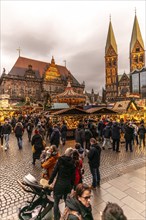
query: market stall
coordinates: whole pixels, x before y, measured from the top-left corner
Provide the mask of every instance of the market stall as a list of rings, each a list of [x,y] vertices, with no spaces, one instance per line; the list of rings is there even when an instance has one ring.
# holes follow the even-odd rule
[[[3,123],[6,118],[11,118],[15,113],[15,109],[10,107],[6,108],[0,108],[0,122],[2,122]]]
[[[91,108],[85,111],[90,114],[90,117],[88,118],[91,118],[96,121],[97,121],[102,117],[109,118],[109,117],[113,119],[116,119],[117,115],[117,112],[109,108],[103,107],[94,107],[96,108]]]
[[[141,120],[144,119],[144,112],[143,108],[139,107],[136,103],[137,102],[126,100],[124,101],[122,101],[116,102],[112,110],[117,111],[121,120],[121,117],[124,121],[125,123],[127,120],[134,121],[137,123],[140,123]]]
[[[67,138],[72,139],[70,138],[74,138],[75,129],[76,129],[80,120],[83,120],[89,116],[89,114],[85,111],[81,109],[74,107],[71,108],[62,110],[61,110],[51,114],[52,121],[55,123],[62,123],[60,122],[65,121],[67,125],[68,129],[67,136]]]

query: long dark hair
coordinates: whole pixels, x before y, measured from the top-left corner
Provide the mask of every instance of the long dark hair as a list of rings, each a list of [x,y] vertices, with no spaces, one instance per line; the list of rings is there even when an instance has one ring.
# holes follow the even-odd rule
[[[123,211],[121,207],[117,204],[115,203],[109,203],[111,202],[107,203],[107,204],[102,214],[102,220],[127,220],[126,216],[125,216]]]
[[[79,154],[77,150],[75,149],[74,148],[72,155],[72,156],[75,166],[78,166],[79,164]]]

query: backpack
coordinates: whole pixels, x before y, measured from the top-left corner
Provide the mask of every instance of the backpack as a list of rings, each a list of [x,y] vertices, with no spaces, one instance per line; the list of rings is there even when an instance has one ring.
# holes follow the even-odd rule
[[[71,210],[67,207],[65,207],[65,209],[62,215],[61,216],[60,220],[68,220],[69,215],[73,215],[79,218],[77,219],[79,220],[83,220],[81,215],[76,211]]]

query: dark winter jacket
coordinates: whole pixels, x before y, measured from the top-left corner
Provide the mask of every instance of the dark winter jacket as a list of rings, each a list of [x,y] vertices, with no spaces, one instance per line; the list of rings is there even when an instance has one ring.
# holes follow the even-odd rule
[[[33,124],[30,122],[28,122],[27,126],[26,124],[26,129],[28,133],[32,133],[34,125],[33,127]]]
[[[83,128],[77,128],[75,132],[75,141],[81,144],[82,145],[85,140],[85,132]]]
[[[67,132],[67,127],[64,123],[61,128],[61,136],[62,138],[66,138]]]
[[[139,138],[141,139],[145,138],[146,129],[145,129],[144,125],[141,125],[138,130]]]
[[[93,220],[93,218],[91,206],[89,207],[84,206],[84,205],[75,198],[71,197],[68,197],[66,201],[66,205],[70,210],[75,211],[81,216],[83,220]],[[78,220],[78,217],[72,214],[69,214],[68,218],[66,219],[69,220]]]
[[[101,150],[100,146],[97,145],[99,144],[94,144],[93,146],[92,144],[88,154],[89,163],[90,167],[95,168],[99,167],[100,165],[100,160]]]
[[[110,138],[111,136],[111,127],[108,125],[107,124],[103,131],[103,134],[104,138]]]
[[[60,132],[58,128],[54,128],[52,133],[51,136],[50,141],[51,145],[56,145],[58,148],[60,141]]]
[[[105,123],[104,125],[103,121],[99,121],[98,126],[98,130],[102,136],[103,130],[105,127]]]
[[[132,126],[126,125],[125,129],[125,133],[124,137],[126,141],[132,141],[134,136],[134,128]]]
[[[12,129],[11,125],[9,124],[4,124],[2,128],[2,134],[10,134]]]
[[[87,128],[85,128],[85,140],[88,141],[93,137],[93,135],[91,131]]]
[[[39,134],[35,134],[32,138],[31,145],[32,143],[32,147],[34,145],[35,152],[33,153],[33,157],[37,159],[39,159],[43,149],[44,149],[43,144],[43,140],[41,135]]]
[[[15,135],[17,137],[22,137],[23,133],[24,133],[24,129],[21,123],[17,123],[14,129]]]
[[[120,130],[121,130],[120,126],[116,123],[114,123],[111,129],[112,136],[112,140],[113,139],[117,140],[120,139]]]
[[[64,155],[59,158],[51,175],[49,182],[49,184],[52,184],[56,176],[58,176],[57,177],[54,188],[54,194],[57,195],[66,195],[71,192],[71,190],[73,186],[75,178],[75,167],[74,162],[72,158]]]
[[[3,136],[2,132],[3,126],[3,124],[2,126],[0,122],[0,137]]]

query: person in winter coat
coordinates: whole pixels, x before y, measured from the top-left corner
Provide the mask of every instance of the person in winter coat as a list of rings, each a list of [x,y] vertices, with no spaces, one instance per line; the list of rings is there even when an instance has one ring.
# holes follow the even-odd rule
[[[2,131],[1,131],[3,135],[4,141],[4,148],[6,152],[9,147],[9,135],[10,135],[12,130],[12,126],[8,123],[8,120],[5,120],[5,122],[3,126],[2,127]]]
[[[29,142],[31,142],[31,138],[34,125],[33,124],[30,119],[26,125],[26,129],[28,137]]]
[[[89,125],[85,126],[85,148],[89,150],[90,148],[90,140],[93,136],[91,131],[88,127],[88,126]]]
[[[44,149],[42,136],[40,135],[38,130],[36,128],[34,136],[32,138],[31,144],[33,147],[34,148],[33,153],[33,160],[32,164],[35,165],[36,159],[40,159],[40,155],[41,155],[43,149]]]
[[[120,136],[120,131],[121,129],[117,122],[114,122],[111,129],[113,144],[113,151],[120,152],[119,150]]]
[[[83,162],[84,158],[84,154],[85,156],[84,150],[81,146],[81,144],[80,143],[76,143],[75,145],[75,149],[78,151],[79,155],[79,156],[82,160]]]
[[[45,159],[47,160],[43,162],[41,166],[47,171],[45,176],[42,176],[46,179],[49,180],[50,177],[54,168],[54,166],[55,166],[58,159],[60,155],[59,155],[57,147],[54,145],[53,145],[49,148],[48,152],[49,150],[49,157]]]
[[[69,196],[66,201],[66,207],[62,216],[60,220],[93,220],[92,210],[90,202],[91,198],[91,191],[90,187],[86,184],[85,183],[81,183],[77,185],[76,190],[73,195]]]
[[[133,126],[129,123],[125,126],[125,133],[124,137],[126,142],[126,153],[128,150],[128,146],[130,148],[130,152],[133,152],[132,146],[132,142],[134,135],[134,130]]]
[[[47,132],[46,137],[46,141],[48,138],[49,136],[49,140],[50,142],[51,135],[53,131],[53,128],[52,121],[48,120],[47,124],[46,125],[46,130]]]
[[[52,184],[56,176],[56,179],[54,187],[54,220],[60,220],[60,216],[59,205],[60,199],[64,199],[65,202],[67,197],[67,196],[71,191],[73,187],[75,178],[75,167],[74,162],[72,158],[73,148],[67,148],[64,155],[60,157],[59,158],[55,166],[48,183],[50,184],[48,185]]]
[[[42,123],[40,121],[37,126],[37,130],[38,130],[40,135],[41,135],[43,140],[44,140],[45,134],[45,128],[44,128]]]
[[[138,127],[134,122],[132,125],[134,128],[134,138],[133,145],[136,140],[136,145],[139,145],[138,134]]]
[[[67,130],[67,126],[64,120],[63,123],[61,127],[61,131],[60,129],[61,133],[61,137],[62,143],[64,146],[66,142]]]
[[[79,123],[78,126],[78,127],[75,131],[75,141],[78,143],[80,143],[82,148],[84,149],[85,136],[85,132],[84,129],[83,124]]]
[[[11,125],[14,132],[15,125],[16,127],[16,122],[17,122],[15,117],[13,116],[11,121]]]
[[[77,150],[75,148],[72,154],[72,157],[74,161],[75,167],[75,178],[74,185],[74,189],[76,189],[76,186],[80,183],[82,183],[82,172],[83,168],[82,170],[83,166],[83,163],[81,158],[79,158],[79,154]]]
[[[139,142],[140,146],[139,146],[141,149],[142,143],[143,141],[143,145],[145,148],[145,138],[146,130],[144,126],[144,124],[141,124],[138,130],[138,132],[140,143]]]
[[[92,175],[92,189],[96,189],[96,187],[100,187],[100,170],[99,172],[100,162],[101,150],[100,146],[99,146],[94,138],[91,138],[90,141],[91,146],[89,151],[88,154],[88,160],[90,161],[88,161],[90,169],[90,171]]]
[[[61,135],[57,125],[54,125],[54,128],[50,138],[50,141],[51,145],[56,145],[57,149],[59,147],[60,141],[60,137]]]
[[[0,143],[2,148],[3,146],[3,136],[2,129],[3,127],[0,121]]]
[[[105,146],[107,146],[109,150],[110,148],[111,150],[111,144],[110,140],[111,136],[111,127],[109,122],[103,130],[103,134],[104,140],[103,144],[102,149],[105,150]]]
[[[103,120],[100,120],[97,126],[98,133],[99,141],[101,141],[102,143],[103,139],[103,131],[105,127],[105,123],[104,125]]]
[[[24,131],[24,130],[23,126],[21,122],[17,122],[17,123],[14,129],[14,132],[17,139],[18,147],[20,149],[22,149],[22,138]]]

